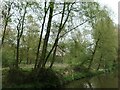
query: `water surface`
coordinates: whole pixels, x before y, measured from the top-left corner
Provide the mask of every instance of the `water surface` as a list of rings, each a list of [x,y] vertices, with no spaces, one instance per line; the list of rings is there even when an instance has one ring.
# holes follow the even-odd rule
[[[91,78],[87,78],[79,80],[76,80],[71,82],[66,85],[65,84],[65,88],[118,88],[118,76],[117,72],[112,72],[114,73],[108,73],[96,76]]]

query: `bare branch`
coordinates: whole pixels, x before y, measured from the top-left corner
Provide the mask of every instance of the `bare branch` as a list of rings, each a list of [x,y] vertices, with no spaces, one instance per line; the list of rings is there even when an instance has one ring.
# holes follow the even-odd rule
[[[84,24],[89,21],[91,20],[89,19],[90,20],[86,20],[82,23],[78,25],[66,32],[62,35],[58,38],[60,38],[64,37],[66,34],[74,30],[80,26]],[[92,17],[93,18],[96,16]]]

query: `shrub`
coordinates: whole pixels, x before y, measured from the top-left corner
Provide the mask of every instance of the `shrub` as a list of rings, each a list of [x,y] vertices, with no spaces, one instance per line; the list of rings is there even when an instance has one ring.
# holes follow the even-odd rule
[[[9,86],[13,88],[14,87],[19,87],[19,86],[24,88],[25,87],[40,88],[54,88],[61,87],[63,83],[63,78],[61,74],[52,70],[53,69],[45,69],[45,68],[40,70],[39,74],[35,73],[37,72],[33,70],[34,71],[26,71],[21,69],[17,69],[13,68],[14,69],[10,69],[7,74],[5,78],[6,78],[6,82],[7,82],[6,86],[4,84],[4,87],[8,87],[9,87]]]

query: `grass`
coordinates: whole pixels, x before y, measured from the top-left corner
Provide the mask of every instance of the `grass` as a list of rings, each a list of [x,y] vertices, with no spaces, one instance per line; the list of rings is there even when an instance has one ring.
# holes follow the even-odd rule
[[[59,85],[61,86],[70,82],[76,80],[84,78],[91,77],[102,74],[103,73],[105,72],[101,71],[97,71],[97,72],[93,70],[89,71],[84,67],[74,66],[70,66],[66,64],[55,64],[51,70],[46,70],[46,69],[41,72],[45,72],[41,74],[40,73],[40,78],[35,79],[34,76],[35,78],[34,74],[35,76],[34,72],[33,74],[30,74],[32,70],[32,69],[34,66],[33,64],[29,65],[26,65],[22,64],[20,65],[21,69],[20,71],[12,72],[10,76],[9,75],[10,79],[10,80],[9,83],[6,79],[7,79],[6,75],[8,75],[9,69],[10,68],[3,68],[2,70],[3,74],[2,72],[3,78],[2,76],[3,80],[3,86],[6,87],[6,86],[11,87],[16,87],[14,88],[19,87],[26,88],[37,87],[35,88],[44,87],[48,87],[46,88],[53,87],[58,87]],[[27,82],[25,83],[24,84],[24,79]],[[16,82],[21,82],[17,84]],[[11,80],[15,80],[16,81],[14,81]],[[28,78],[23,78],[26,77]],[[17,74],[18,73],[20,74]],[[13,78],[15,79],[12,79]],[[37,81],[38,80],[40,81]],[[11,81],[13,81],[11,82],[10,82]],[[12,82],[13,82],[15,82],[13,83]],[[32,83],[29,83],[30,82]]]

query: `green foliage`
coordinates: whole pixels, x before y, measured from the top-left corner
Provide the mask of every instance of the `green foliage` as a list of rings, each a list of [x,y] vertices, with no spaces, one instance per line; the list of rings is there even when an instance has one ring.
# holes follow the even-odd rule
[[[24,2],[18,1],[12,1],[14,2],[11,8],[10,14],[11,16],[7,19],[9,23],[8,23],[5,34],[5,38],[4,43],[2,47],[2,67],[11,67],[7,74],[4,70],[6,76],[5,79],[5,83],[4,87],[8,85],[8,86],[13,87],[26,87],[24,88],[33,87],[44,87],[48,88],[53,87],[58,87],[62,85],[64,81],[67,82],[73,80],[89,77],[99,74],[103,72],[115,69],[117,61],[116,62],[117,56],[117,51],[118,47],[117,34],[116,27],[111,19],[108,11],[106,8],[102,8],[98,3],[94,2],[87,2],[71,4],[72,3],[66,3],[65,7],[65,11],[62,11],[63,7],[63,4],[57,4],[53,2],[47,3],[49,2],[43,3],[45,4],[36,2],[32,1],[29,2],[25,1]],[[56,57],[54,70],[50,69],[45,69],[49,66],[46,64],[46,68],[38,68],[41,72],[32,71],[33,66],[35,63],[36,55],[38,48],[38,42],[40,38],[40,32],[42,31],[43,21],[45,21],[43,31],[39,52],[38,58],[38,62],[43,63],[46,57],[51,49],[54,45],[57,47],[56,54],[55,52]],[[24,69],[16,68],[12,68],[16,58],[16,48],[17,32],[21,31],[23,28],[23,32],[20,40],[19,55],[19,63],[22,64],[18,65]],[[53,53],[52,51],[47,62],[48,63],[53,60]],[[25,6],[27,2],[26,16],[23,15]],[[44,18],[45,10],[48,6],[48,14],[46,11],[46,18]],[[90,63],[91,65],[91,70],[86,69]],[[18,21],[20,21],[19,26],[19,31],[17,28]],[[29,66],[23,66],[26,64],[33,64]],[[3,18],[3,22],[5,22],[7,18]],[[93,61],[91,64],[90,61],[93,57]],[[80,24],[85,21],[88,20],[86,23]],[[22,29],[20,24],[24,24]],[[67,68],[63,66],[68,64]],[[98,45],[95,44],[98,40]],[[60,26],[64,26],[63,27],[59,29]],[[9,5],[6,2],[5,5]],[[63,18],[60,18],[62,14]],[[97,72],[98,65],[99,68]],[[69,16],[67,17],[68,12]],[[1,36],[4,36],[1,34],[0,32]],[[58,36],[57,38],[57,34],[59,34]],[[55,50],[53,47],[53,51]],[[55,6],[55,8],[52,7]],[[61,76],[64,75],[64,79],[63,76]],[[53,16],[52,14],[53,11]],[[76,26],[79,25],[81,26]],[[56,43],[57,40],[57,45]]]
[[[116,60],[117,54],[117,35],[116,31],[117,32],[115,27],[111,19],[106,15],[106,18],[102,18],[101,16],[101,20],[98,20],[94,27],[93,31],[93,35],[94,41],[97,41],[99,38],[99,41],[96,53],[95,60],[98,61],[94,63],[97,63],[100,58],[100,55],[102,55],[102,59],[101,57],[102,62],[100,63],[104,63],[102,65],[104,66],[105,64],[106,68],[112,67],[110,66],[112,65],[114,60]]]
[[[69,64],[71,64],[76,65],[74,64],[79,64],[86,59],[87,59],[86,48],[86,43],[84,42],[80,42],[80,40],[76,39],[75,38],[74,42],[68,42],[69,46],[68,45],[68,50],[69,50],[67,54],[66,53],[66,58],[65,58]]]
[[[14,63],[15,57],[14,58],[15,53],[14,52],[14,48],[12,49],[9,45],[5,45],[2,50],[2,65],[3,67],[7,67]]]
[[[64,82],[66,83],[70,82],[74,80],[78,80],[84,78],[90,78],[94,76],[102,74],[104,72],[96,72],[86,71],[88,72],[84,71],[83,72],[79,71],[75,71],[73,72],[75,73],[69,74],[66,76],[64,76]]]

